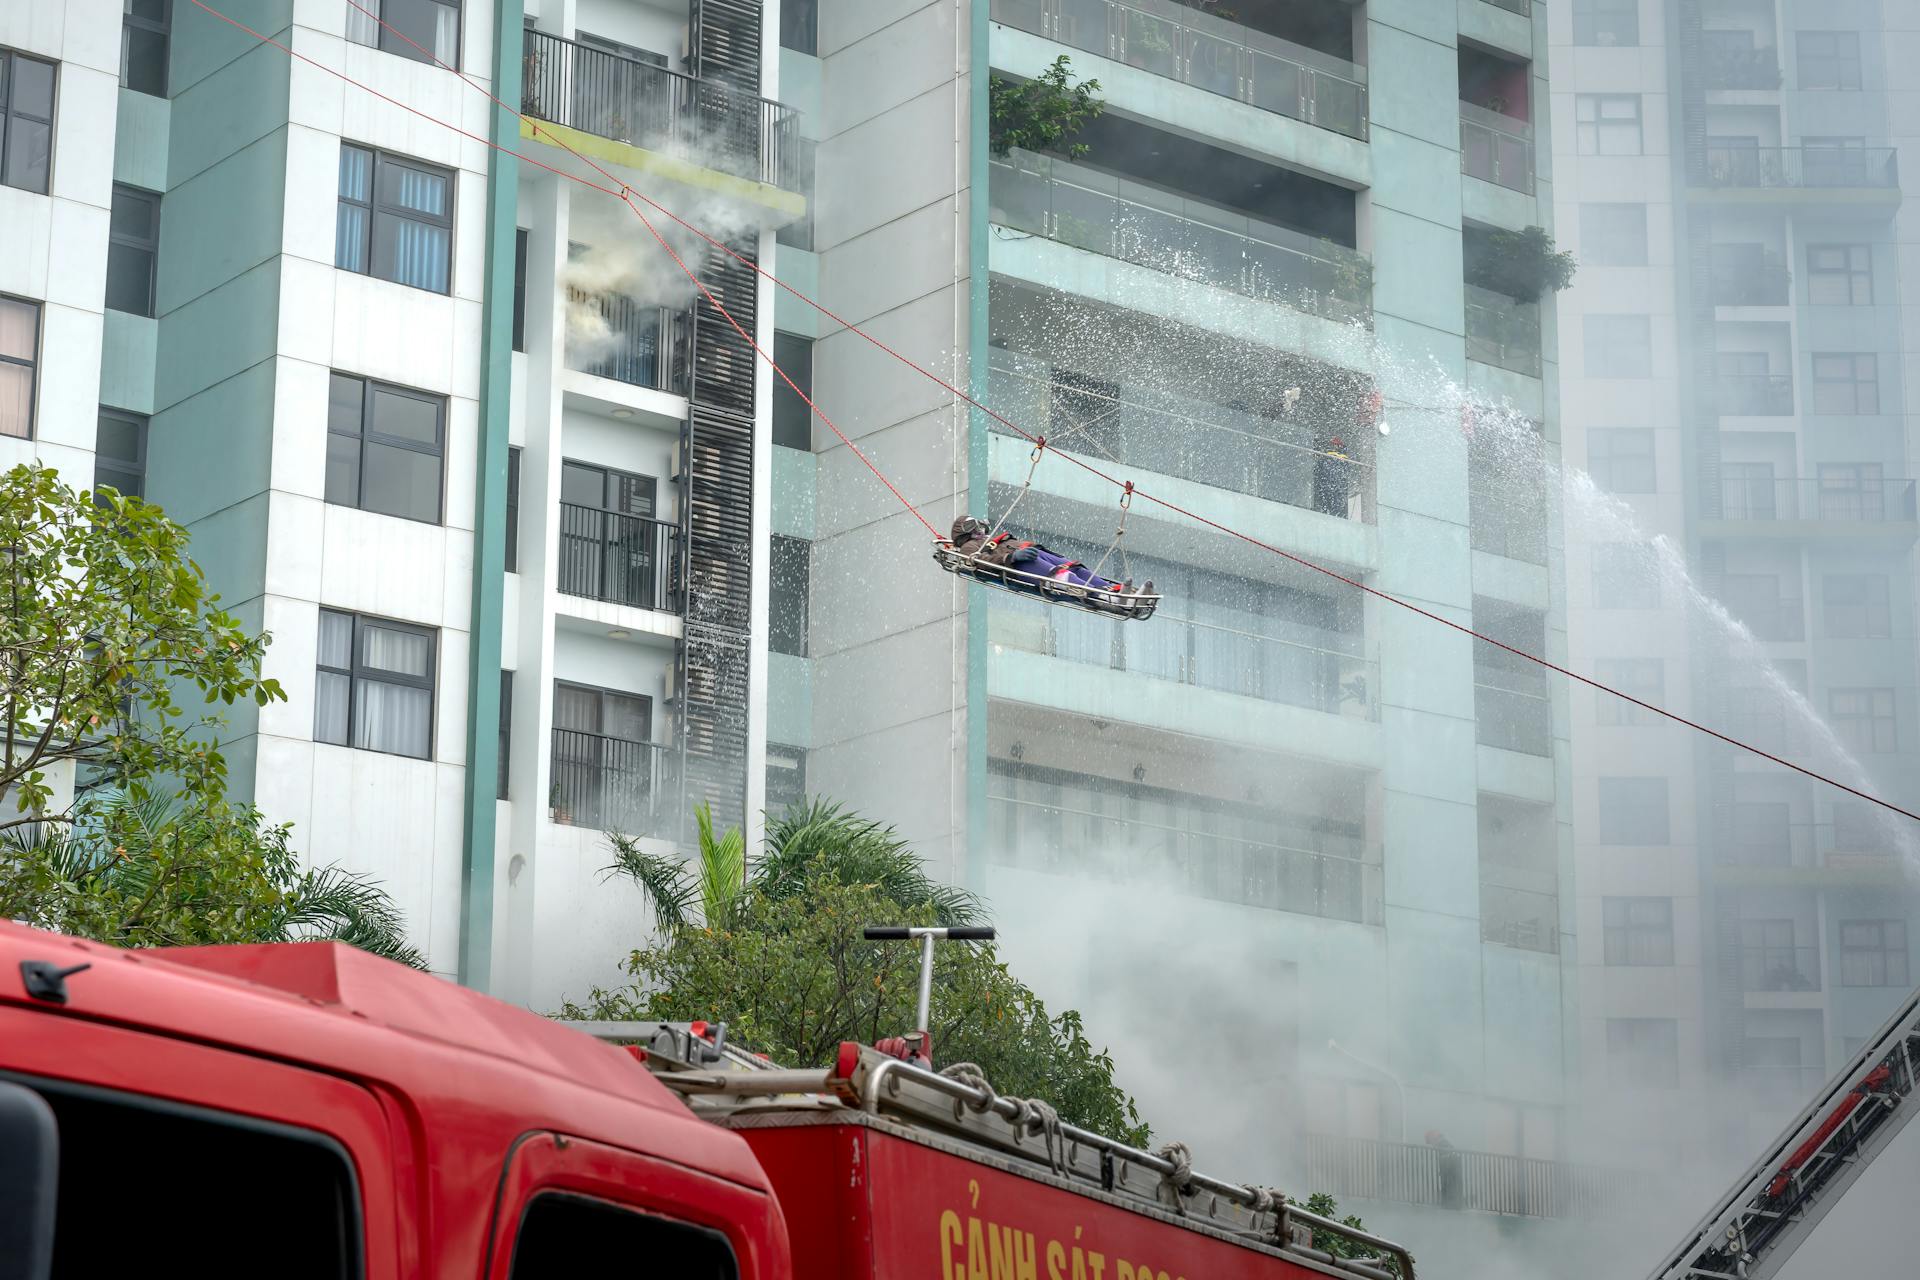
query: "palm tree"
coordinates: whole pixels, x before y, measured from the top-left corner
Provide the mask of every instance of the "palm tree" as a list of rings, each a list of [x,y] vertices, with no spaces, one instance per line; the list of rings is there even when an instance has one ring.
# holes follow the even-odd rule
[[[936,879],[893,827],[860,816],[831,801],[818,797],[798,803],[768,822],[762,855],[747,867],[742,832],[735,827],[716,840],[709,805],[696,810],[699,839],[691,866],[676,856],[646,852],[629,836],[610,834],[615,860],[606,873],[625,875],[641,888],[663,933],[687,927],[725,927],[749,893],[777,900],[805,895],[813,885],[869,885],[903,908],[930,906],[943,925],[976,923],[984,909],[973,893]]]

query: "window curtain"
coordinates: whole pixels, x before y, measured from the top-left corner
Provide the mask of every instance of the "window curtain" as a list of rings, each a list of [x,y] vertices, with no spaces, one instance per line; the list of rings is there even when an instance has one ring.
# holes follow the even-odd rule
[[[431,716],[431,692],[423,688],[393,685],[363,676],[354,685],[355,747],[422,758],[429,755]]]
[[[447,292],[450,251],[450,231],[446,228],[399,217],[393,219],[395,281],[400,283],[442,293]],[[439,217],[448,217],[448,180],[441,176],[402,168],[397,170],[397,183],[393,199],[397,207]]]
[[[351,681],[349,676],[340,673],[351,667],[353,622],[350,616],[323,611],[320,616],[317,662],[320,667],[341,669],[337,671],[321,670],[316,674],[314,740],[339,745],[348,744],[349,701]]]
[[[372,154],[360,148],[343,146],[340,155],[340,201],[337,212],[336,231],[336,267],[365,274],[368,267],[369,211],[367,204],[371,197]]]
[[[459,66],[458,50],[459,9],[457,5],[435,4],[434,9],[434,33],[432,43],[434,57],[449,67]]]
[[[366,46],[378,47],[380,28],[375,15],[382,12],[382,0],[354,0],[346,6],[346,37],[349,41]]]

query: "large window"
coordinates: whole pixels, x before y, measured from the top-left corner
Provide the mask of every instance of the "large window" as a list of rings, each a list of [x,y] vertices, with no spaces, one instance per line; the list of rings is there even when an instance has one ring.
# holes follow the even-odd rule
[[[780,43],[782,47],[804,54],[817,54],[817,0],[782,0],[780,7],[781,28]]]
[[[1664,704],[1664,662],[1658,658],[1595,659],[1593,679],[1611,689],[1656,707]],[[1632,725],[1654,722],[1656,714],[1612,693],[1596,690],[1596,723],[1603,725]]]
[[[448,293],[450,282],[455,177],[452,171],[345,143],[340,151],[339,198],[336,228],[336,267],[439,293]]]
[[[155,291],[158,235],[160,223],[160,197],[155,194],[115,183],[113,188],[107,268],[106,308],[148,318],[155,314]]]
[[[556,680],[554,688],[550,815],[555,823],[652,836],[658,752],[651,744],[651,700],[643,696]]]
[[[1893,987],[1905,990],[1910,987],[1907,930],[1905,922],[1900,920],[1852,920],[1840,922],[1840,985],[1852,987]]]
[[[1586,264],[1600,266],[1645,266],[1648,262],[1648,230],[1645,203],[1585,203],[1580,206],[1581,257]]]
[[[111,486],[123,496],[143,497],[148,421],[144,416],[102,407],[99,412],[97,427],[94,484]]]
[[[1862,64],[1859,34],[1853,31],[1800,31],[1797,36],[1798,88],[1803,89],[1859,90],[1862,86]]]
[[[460,4],[441,0],[360,0],[346,8],[348,40],[422,62],[439,62],[454,68],[459,67]]]
[[[508,470],[505,509],[505,545],[504,568],[506,572],[518,572],[518,529],[520,514],[521,461],[521,447],[510,446],[508,450]]]
[[[516,230],[513,310],[512,315],[512,349],[517,352],[526,352],[525,331],[527,292],[527,280],[526,276],[530,233],[527,229],[521,228]]]
[[[1677,1088],[1679,1082],[1677,1020],[1646,1018],[1610,1019],[1606,1023],[1609,1083],[1615,1087],[1668,1089]]]
[[[1815,353],[1812,357],[1812,408],[1815,413],[1841,415],[1867,415],[1880,413],[1877,355],[1870,353]]]
[[[771,742],[766,745],[765,805],[768,815],[778,815],[806,800],[806,748]]]
[[[0,435],[24,438],[32,437],[41,306],[37,303],[0,296]]]
[[[1604,963],[1609,966],[1666,966],[1674,963],[1673,907],[1671,897],[1604,897],[1603,901]]]
[[[44,195],[49,189],[56,64],[0,48],[0,184]]]
[[[1656,492],[1656,474],[1653,431],[1649,428],[1590,428],[1587,433],[1588,471],[1597,486],[1608,492],[1619,494],[1648,494]]]
[[[170,0],[123,0],[121,83],[126,89],[164,98],[167,90]]]
[[[1873,303],[1872,246],[1863,244],[1808,245],[1808,301],[1816,305],[1861,306]]]
[[[1661,598],[1658,557],[1655,549],[1644,543],[1602,543],[1592,546],[1593,607],[1600,609],[1651,609],[1659,607]]]
[[[1831,638],[1856,639],[1885,638],[1891,635],[1891,621],[1888,577],[1882,574],[1827,574],[1822,579],[1822,613],[1825,634]]]
[[[653,477],[566,459],[562,467],[559,520],[558,587],[563,593],[641,608],[666,609],[674,607],[676,588],[671,550],[677,531],[655,517],[658,481]]]
[[[446,411],[446,398],[336,372],[331,377],[325,497],[329,503],[430,523],[440,522]]]
[[[806,402],[776,373],[773,377],[772,423],[773,443],[806,452],[811,448],[812,412]],[[774,338],[774,359],[807,397],[812,397],[812,339],[782,331],[776,331]]]
[[[1584,350],[1586,375],[1591,378],[1647,378],[1651,376],[1651,337],[1649,316],[1632,314],[1589,314],[1584,320]]]
[[[497,756],[497,775],[496,798],[504,800],[509,798],[510,753],[514,681],[514,672],[503,668],[500,673]]]
[[[549,1191],[537,1195],[526,1208],[512,1252],[511,1280],[550,1280],[554,1277],[584,1275],[604,1268],[610,1258],[671,1260],[671,1271],[690,1280],[735,1280],[738,1270],[731,1248],[721,1233],[620,1207],[604,1201]]]
[[[1898,739],[1894,691],[1890,688],[1837,688],[1829,691],[1829,720],[1837,736],[1854,754],[1883,754],[1898,751]]]
[[[1655,846],[1669,843],[1669,807],[1667,778],[1659,777],[1599,777],[1597,781],[1599,812],[1598,832],[1601,843],[1622,846]]]
[[[324,609],[319,613],[319,637],[315,699],[314,741],[425,759],[431,753],[437,635],[433,629]]]
[[[771,556],[769,646],[773,652],[804,657],[807,651],[810,586],[810,561],[811,543],[804,539],[775,535],[771,539]]]
[[[1576,96],[1576,148],[1579,155],[1640,155],[1643,151],[1640,95],[1580,94]]]
[[[1573,38],[1575,46],[1593,46],[1606,47],[1635,46],[1639,44],[1639,0],[1573,0]]]

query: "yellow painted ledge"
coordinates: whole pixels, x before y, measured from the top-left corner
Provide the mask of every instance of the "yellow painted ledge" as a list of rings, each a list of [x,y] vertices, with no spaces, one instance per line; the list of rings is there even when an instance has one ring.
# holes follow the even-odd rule
[[[521,136],[636,172],[751,203],[797,219],[806,213],[806,197],[765,183],[744,179],[660,153],[547,122],[523,118],[520,125]]]

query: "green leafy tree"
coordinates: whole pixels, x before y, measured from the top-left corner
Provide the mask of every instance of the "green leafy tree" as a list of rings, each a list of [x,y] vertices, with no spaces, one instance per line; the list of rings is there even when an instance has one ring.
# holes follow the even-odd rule
[[[1533,301],[1571,286],[1579,267],[1571,251],[1558,251],[1551,235],[1542,227],[1532,226],[1520,231],[1497,229],[1471,239],[1465,273],[1468,282],[1523,301]]]
[[[1373,1262],[1397,1274],[1398,1266],[1393,1259],[1384,1257],[1375,1251],[1348,1238],[1325,1231],[1315,1231],[1312,1246],[1336,1257]],[[1365,1224],[1357,1215],[1341,1216],[1335,1197],[1328,1192],[1315,1192],[1301,1205],[1309,1212],[1338,1222],[1357,1231],[1367,1231]]]
[[[1073,83],[1069,56],[1060,54],[1047,69],[1031,80],[1015,81],[994,74],[989,81],[989,147],[994,156],[1005,159],[1015,147],[1034,152],[1056,150],[1070,157],[1080,157],[1089,151],[1088,145],[1071,141],[1072,136],[1103,112],[1104,102],[1094,96],[1101,86],[1095,78]]]

